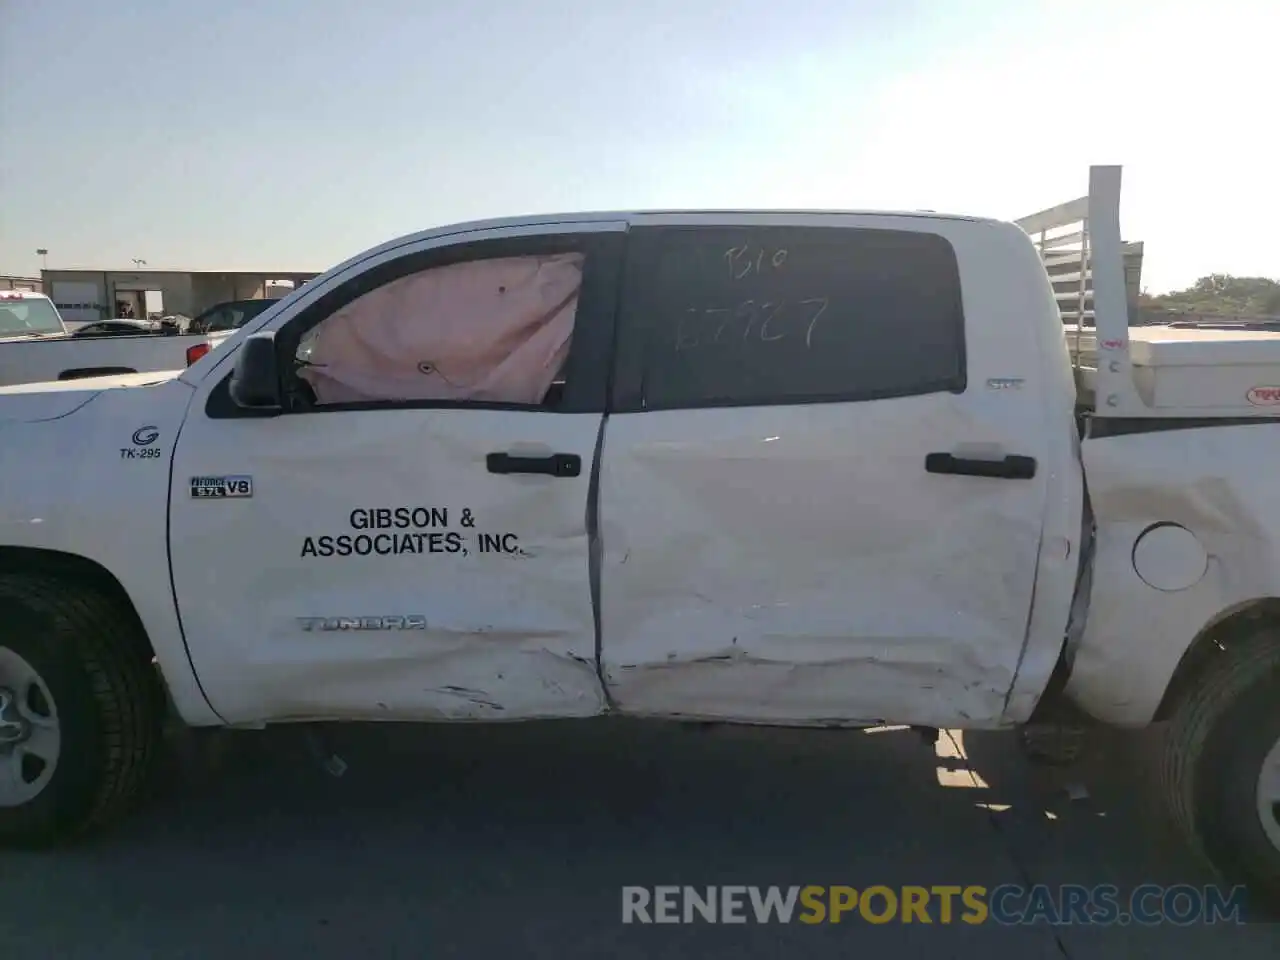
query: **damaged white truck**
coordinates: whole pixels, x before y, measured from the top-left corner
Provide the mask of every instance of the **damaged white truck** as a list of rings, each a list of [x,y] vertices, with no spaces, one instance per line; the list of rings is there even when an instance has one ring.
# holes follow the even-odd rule
[[[1128,327],[1120,251],[1118,167],[1093,167],[1088,196],[1058,208],[1091,275],[1097,369],[1076,369],[1037,243],[1015,223],[928,213],[647,212],[528,218],[457,225],[398,239],[339,265],[235,333],[224,347],[163,382],[104,389],[72,382],[0,389],[0,835],[6,842],[51,842],[118,817],[144,781],[166,709],[197,728],[321,720],[503,721],[610,714],[779,725],[998,728],[1025,724],[1064,696],[1101,722],[1132,727],[1168,720],[1166,790],[1187,837],[1226,875],[1275,896],[1280,878],[1280,335]]]

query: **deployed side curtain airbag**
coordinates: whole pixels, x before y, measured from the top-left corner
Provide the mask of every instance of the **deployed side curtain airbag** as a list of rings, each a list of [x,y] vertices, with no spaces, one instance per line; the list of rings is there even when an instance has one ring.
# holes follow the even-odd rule
[[[582,277],[583,256],[579,253],[472,261],[434,268],[396,280],[365,294],[325,319],[305,337],[298,356],[305,364],[298,373],[311,386],[320,404],[386,400],[463,400],[539,404],[559,372],[568,353]]]

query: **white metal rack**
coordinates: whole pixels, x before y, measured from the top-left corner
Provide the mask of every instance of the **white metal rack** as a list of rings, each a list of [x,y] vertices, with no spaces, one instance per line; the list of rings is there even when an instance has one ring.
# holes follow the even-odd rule
[[[1153,418],[1280,417],[1280,331],[1162,326],[1130,326],[1125,252],[1141,257],[1141,245],[1124,245],[1120,230],[1121,166],[1092,166],[1088,194],[1015,221],[1037,245],[1052,282],[1064,322],[1064,333],[1082,391],[1093,396],[1097,417]]]

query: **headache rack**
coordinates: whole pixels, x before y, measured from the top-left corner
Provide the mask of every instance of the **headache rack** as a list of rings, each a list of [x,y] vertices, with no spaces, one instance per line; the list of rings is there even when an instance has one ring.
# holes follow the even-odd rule
[[[1137,307],[1144,244],[1122,242],[1119,222],[1121,166],[1092,166],[1088,194],[1015,221],[1032,238],[1045,265],[1063,321],[1063,331],[1082,401],[1099,417],[1217,418],[1280,417],[1280,325],[1263,321],[1213,319],[1141,324]]]

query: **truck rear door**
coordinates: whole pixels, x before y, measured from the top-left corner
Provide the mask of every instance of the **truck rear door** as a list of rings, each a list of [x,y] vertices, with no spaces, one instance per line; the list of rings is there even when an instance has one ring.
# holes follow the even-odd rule
[[[995,723],[1001,717],[1024,651],[1041,548],[1051,444],[1066,445],[1069,423],[1051,423],[1039,393],[1041,361],[1034,336],[1005,296],[986,233],[999,227],[943,218],[749,215],[713,221],[693,215],[655,215],[632,223],[620,316],[612,414],[607,424],[600,482],[602,667],[610,695],[620,708],[633,713],[780,722]]]

